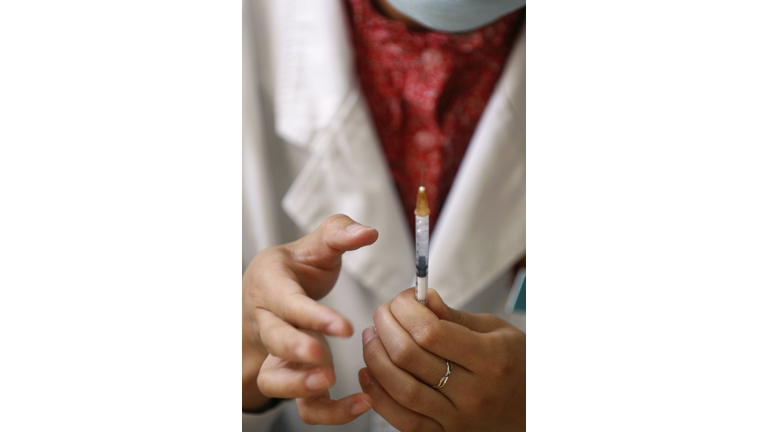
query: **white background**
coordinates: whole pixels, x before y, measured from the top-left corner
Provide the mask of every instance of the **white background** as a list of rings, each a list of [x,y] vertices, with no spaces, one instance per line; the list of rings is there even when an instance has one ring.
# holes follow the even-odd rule
[[[2,2],[0,13],[0,430],[236,430],[240,429],[241,114],[241,6],[239,2]],[[527,11],[528,95],[528,305],[528,430],[763,430],[767,428],[766,280],[768,227],[768,84],[766,7],[759,2],[559,2],[533,2]]]

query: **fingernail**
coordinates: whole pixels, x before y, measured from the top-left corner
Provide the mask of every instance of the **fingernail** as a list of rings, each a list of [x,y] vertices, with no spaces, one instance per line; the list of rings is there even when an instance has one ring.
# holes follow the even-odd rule
[[[321,390],[326,389],[330,387],[329,383],[325,377],[323,373],[315,373],[311,375],[306,379],[306,386],[311,390]]]
[[[371,381],[372,377],[372,375],[368,369],[364,368],[360,370],[359,375],[360,382],[363,387],[367,386]]]
[[[355,234],[361,231],[368,230],[372,229],[371,228],[367,226],[357,223],[350,225],[345,229],[350,233]]]
[[[351,414],[356,416],[361,414],[373,408],[364,400],[361,400],[353,405],[351,409]]]
[[[344,327],[344,323],[340,321],[336,321],[327,326],[326,330],[328,333],[336,335],[341,333]]]
[[[363,345],[366,345],[377,333],[377,332],[374,326],[373,326],[366,328],[363,332],[362,337],[363,335]]]

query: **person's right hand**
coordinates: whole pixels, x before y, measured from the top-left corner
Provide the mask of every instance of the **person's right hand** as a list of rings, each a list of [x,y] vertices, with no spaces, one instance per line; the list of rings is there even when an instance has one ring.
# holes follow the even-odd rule
[[[369,409],[372,403],[371,397],[362,392],[334,401],[330,399],[329,389],[335,382],[331,352],[323,335],[349,337],[354,333],[350,322],[336,311],[316,302],[332,289],[340,273],[342,253],[375,243],[379,233],[374,229],[358,224],[345,215],[336,215],[330,217],[314,232],[292,243],[268,248],[258,253],[243,276],[243,392],[244,409],[247,401],[266,401],[270,398],[296,398],[300,415],[305,422],[311,424],[345,424]],[[257,378],[258,388],[245,384],[252,381]]]

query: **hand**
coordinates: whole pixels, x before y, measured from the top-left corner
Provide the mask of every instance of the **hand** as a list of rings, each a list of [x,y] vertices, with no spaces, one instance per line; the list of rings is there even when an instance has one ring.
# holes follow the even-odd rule
[[[316,302],[331,290],[339,275],[342,253],[374,243],[379,236],[376,230],[356,223],[343,214],[330,217],[314,232],[294,242],[266,249],[257,254],[243,276],[243,408],[259,410],[272,398],[296,398],[301,418],[308,424],[345,424],[371,408],[371,398],[363,393],[351,395],[337,401],[332,401],[328,390],[335,382],[331,352],[323,335],[349,337],[354,333],[350,322],[336,311]]]
[[[435,290],[429,289],[426,306],[416,301],[414,288],[402,292],[391,301],[379,307],[374,316],[375,326],[363,331],[364,357],[367,368],[360,369],[359,378],[364,392],[372,397],[374,410],[395,427],[403,431],[496,431],[525,430],[525,334],[499,318],[489,314],[474,314],[447,308]],[[453,370],[445,386],[440,389],[433,388],[446,373],[446,360],[453,362]]]

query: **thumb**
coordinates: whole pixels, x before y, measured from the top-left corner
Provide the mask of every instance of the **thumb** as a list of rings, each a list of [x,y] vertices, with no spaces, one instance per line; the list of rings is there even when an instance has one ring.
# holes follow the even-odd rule
[[[297,259],[303,263],[311,266],[326,269],[334,268],[340,264],[341,256],[344,252],[354,250],[374,243],[378,237],[378,232],[373,228],[359,224],[344,214],[337,214],[326,219],[321,226],[308,235],[288,245]]]
[[[441,319],[455,323],[474,331],[482,333],[487,333],[492,331],[499,327],[500,319],[493,315],[485,313],[481,314],[475,314],[451,308],[446,305],[436,290],[429,288],[427,294],[427,307]]]

